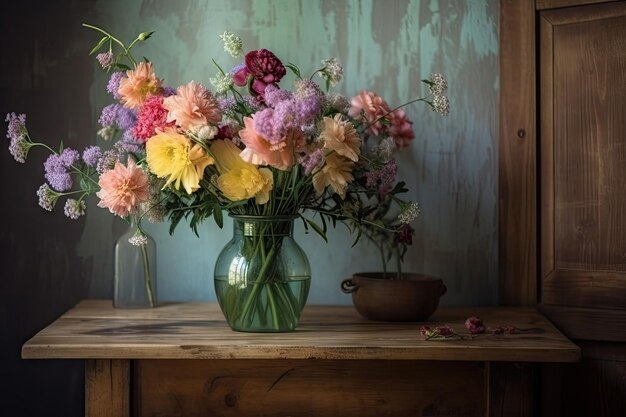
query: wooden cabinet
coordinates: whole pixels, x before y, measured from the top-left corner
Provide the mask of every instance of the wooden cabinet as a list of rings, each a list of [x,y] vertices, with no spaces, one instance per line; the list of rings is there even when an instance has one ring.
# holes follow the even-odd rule
[[[228,328],[217,305],[208,303],[185,303],[165,305],[151,310],[115,310],[109,301],[90,300],[82,302],[35,336],[23,346],[22,357],[28,359],[65,359],[86,360],[86,411],[88,416],[287,416],[493,416],[528,415],[533,408],[533,397],[528,395],[538,363],[577,362],[581,352],[533,308],[440,308],[429,323],[387,323],[366,321],[359,317],[353,307],[306,306],[298,328],[294,333],[262,334],[234,332]],[[471,315],[480,315],[488,326],[511,325],[522,330],[515,334],[470,336],[463,327],[464,319]],[[448,324],[465,337],[453,340],[427,341],[419,334],[422,324],[433,326]]]
[[[510,304],[534,304],[568,336],[583,347],[583,362],[578,366],[544,368],[543,415],[608,416],[626,415],[626,381],[623,377],[626,366],[626,2],[575,1],[571,0],[520,2],[503,0],[502,5],[501,72],[502,76],[501,127],[501,258],[503,301]],[[518,227],[529,228],[517,234]]]

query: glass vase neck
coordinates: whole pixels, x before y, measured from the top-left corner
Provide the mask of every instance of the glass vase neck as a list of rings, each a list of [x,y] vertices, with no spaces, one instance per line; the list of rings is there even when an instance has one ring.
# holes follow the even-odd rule
[[[234,231],[235,235],[248,237],[257,236],[287,236],[292,234],[293,230],[293,220],[298,217],[294,215],[282,216],[260,216],[238,215],[230,215],[233,219]]]

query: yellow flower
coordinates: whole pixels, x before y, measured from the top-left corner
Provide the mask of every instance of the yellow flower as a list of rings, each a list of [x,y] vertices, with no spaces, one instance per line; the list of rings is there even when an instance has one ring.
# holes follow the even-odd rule
[[[164,188],[173,183],[175,189],[179,190],[181,184],[189,195],[200,188],[199,183],[207,166],[213,164],[213,160],[199,144],[193,144],[191,140],[172,129],[168,129],[150,138],[146,144],[147,161],[150,171],[161,178],[168,178]]]
[[[342,156],[335,152],[330,152],[326,157],[324,165],[313,177],[313,185],[318,195],[322,194],[327,186],[331,186],[334,192],[345,198],[345,194],[347,186],[353,179],[352,171],[355,165],[352,161]]]
[[[320,134],[319,139],[323,140],[325,148],[332,150],[341,155],[355,162],[358,161],[360,153],[360,139],[355,129],[351,123],[343,118],[340,114],[336,114],[334,118],[324,117],[323,122],[323,128]]]
[[[253,164],[245,161],[241,158],[239,149],[235,144],[228,140],[216,140],[211,146],[210,150],[215,158],[218,170],[221,175],[217,179],[217,187],[223,193],[225,197],[232,201],[237,201],[244,200],[255,197],[257,204],[266,204],[269,200],[269,195],[273,185],[273,178],[271,170],[267,168],[259,168]]]

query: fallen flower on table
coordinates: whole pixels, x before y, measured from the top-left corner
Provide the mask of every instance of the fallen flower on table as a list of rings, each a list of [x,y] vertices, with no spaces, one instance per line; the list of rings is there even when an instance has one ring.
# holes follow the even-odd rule
[[[496,335],[521,333],[522,329],[509,325],[490,327],[485,326],[485,325],[481,318],[476,316],[471,316],[465,320],[465,326],[468,330],[470,334],[466,336],[456,333],[452,327],[448,325],[444,325],[436,326],[434,329],[428,326],[422,326],[420,329],[420,334],[427,340],[438,340],[461,339],[472,339],[482,334],[487,334]]]
[[[425,340],[439,339],[462,338],[464,338],[455,332],[453,328],[447,325],[441,325],[443,326],[438,326],[432,329],[428,326],[421,326],[420,331],[421,335],[425,337]]]
[[[481,334],[485,332],[485,327],[482,320],[478,317],[474,316],[467,318],[465,322],[465,326],[469,331],[472,334]]]

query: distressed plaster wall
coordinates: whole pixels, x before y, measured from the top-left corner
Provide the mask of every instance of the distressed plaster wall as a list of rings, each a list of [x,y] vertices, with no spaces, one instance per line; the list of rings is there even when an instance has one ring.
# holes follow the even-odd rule
[[[416,232],[414,243],[406,257],[405,269],[443,277],[449,290],[442,304],[490,304],[496,302],[496,206],[497,172],[495,134],[497,126],[497,2],[493,1],[297,1],[189,1],[182,4],[164,1],[125,2],[109,1],[98,2],[97,16],[114,32],[131,39],[138,31],[155,30],[154,37],[139,51],[155,63],[158,74],[170,85],[176,86],[191,80],[207,83],[216,72],[212,58],[227,69],[239,63],[222,50],[218,35],[227,29],[243,37],[245,50],[267,47],[284,60],[296,63],[304,73],[311,73],[324,58],[338,57],[345,68],[345,79],[336,90],[351,97],[364,88],[376,91],[394,106],[426,93],[420,80],[433,72],[442,72],[449,78],[452,113],[443,119],[423,105],[412,105],[406,111],[414,123],[417,138],[410,148],[399,156],[399,177],[405,180],[411,190],[407,197],[421,204],[422,214],[415,224]],[[164,226],[150,228],[159,243],[159,283],[161,296],[171,300],[214,299],[211,271],[215,258],[232,233],[230,221],[222,231],[210,221],[204,224],[200,240],[183,226],[170,238]],[[350,303],[350,298],[339,291],[339,282],[358,270],[379,270],[380,262],[377,252],[364,241],[353,250],[349,250],[352,240],[343,228],[332,231],[328,245],[313,234],[304,236],[301,227],[297,232],[298,240],[310,256],[313,272],[310,302],[327,304]],[[85,253],[95,253],[100,243],[92,239],[94,229],[103,227],[101,218],[92,218],[87,224],[80,248]],[[100,71],[95,68],[92,96],[93,117],[110,98],[102,94],[104,80]],[[93,294],[103,294],[110,284],[108,270],[94,266]],[[288,77],[280,84],[290,89],[292,81]]]
[[[111,101],[104,91],[107,77],[87,53],[98,37],[80,26],[81,21],[101,25],[127,40],[147,29],[157,33],[139,52],[155,62],[159,76],[173,87],[193,79],[205,83],[215,72],[211,57],[227,67],[236,63],[222,49],[217,35],[228,29],[242,36],[247,50],[266,46],[284,60],[296,62],[304,72],[312,71],[322,58],[338,57],[345,68],[345,79],[337,91],[351,96],[364,87],[380,93],[390,104],[399,104],[423,93],[419,79],[434,71],[445,73],[450,83],[451,114],[444,119],[418,104],[406,109],[418,135],[408,151],[399,156],[399,176],[406,180],[411,191],[407,197],[420,202],[422,214],[415,223],[416,234],[404,268],[441,276],[449,287],[443,305],[493,304],[497,302],[497,169],[496,150],[498,80],[497,0],[348,0],[344,1],[248,0],[174,1],[164,0],[61,0],[54,2],[23,0],[10,4],[0,16],[0,65],[0,113],[27,113],[30,131],[38,139],[77,148],[104,143],[95,136],[100,109]],[[74,222],[64,217],[61,209],[52,214],[39,209],[35,192],[43,180],[43,152],[33,152],[25,166],[15,163],[5,148],[0,154],[0,223],[0,251],[4,265],[0,280],[0,368],[10,385],[0,393],[3,408],[11,415],[82,415],[83,364],[70,361],[20,361],[19,349],[27,339],[83,297],[111,297],[112,251],[114,240],[122,233],[125,224],[91,203],[86,217]],[[214,300],[211,270],[218,251],[230,237],[230,223],[221,231],[210,221],[203,226],[200,240],[182,225],[171,238],[164,225],[149,228],[159,243],[159,291],[164,300]],[[350,304],[350,298],[339,291],[339,282],[354,271],[380,268],[376,251],[364,242],[349,250],[353,239],[341,228],[330,232],[329,244],[298,229],[296,237],[309,254],[314,275],[309,303]]]

